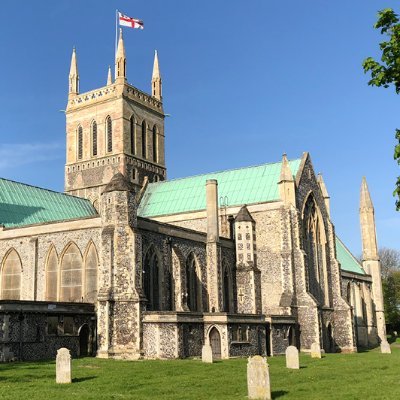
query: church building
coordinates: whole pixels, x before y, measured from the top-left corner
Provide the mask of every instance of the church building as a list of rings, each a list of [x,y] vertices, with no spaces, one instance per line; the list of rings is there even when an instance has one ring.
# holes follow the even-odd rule
[[[162,83],[157,52],[155,56],[150,94],[139,90],[127,81],[127,60],[121,31],[115,61],[115,80],[109,68],[106,86],[80,94],[76,50],[72,53],[66,121],[65,193],[60,193],[0,178],[0,357],[2,361],[53,358],[58,347],[68,347],[74,356],[90,355],[120,359],[201,357],[203,348],[210,346],[215,359],[237,356],[282,354],[290,344],[308,353],[315,342],[326,352],[355,352],[359,348],[374,347],[386,341],[382,288],[375,230],[374,210],[365,178],[361,185],[360,216],[364,260],[360,264],[338,237],[330,217],[330,198],[322,176],[316,175],[309,154],[290,160],[284,155],[273,162],[255,166],[168,180],[165,162],[165,140]]]

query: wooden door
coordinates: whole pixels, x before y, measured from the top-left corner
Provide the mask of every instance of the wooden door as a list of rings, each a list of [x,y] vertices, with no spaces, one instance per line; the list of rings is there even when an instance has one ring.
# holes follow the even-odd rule
[[[221,340],[220,335],[218,331],[214,326],[211,330],[209,335],[210,343],[212,349],[213,359],[221,359]]]

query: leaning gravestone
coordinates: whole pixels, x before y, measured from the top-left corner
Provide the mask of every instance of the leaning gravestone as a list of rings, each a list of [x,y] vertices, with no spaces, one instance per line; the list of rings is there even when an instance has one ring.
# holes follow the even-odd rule
[[[207,363],[213,363],[213,358],[212,349],[210,344],[204,344],[202,348],[202,362]]]
[[[70,351],[66,348],[61,348],[57,351],[56,364],[56,383],[64,384],[67,383],[71,383],[71,358]]]
[[[391,350],[390,345],[388,342],[389,341],[382,341],[380,345],[380,349],[382,354],[391,354]]]
[[[321,358],[321,351],[320,347],[318,343],[313,343],[311,346],[311,358]]]
[[[298,349],[294,346],[288,346],[286,350],[286,367],[290,369],[299,369],[299,354]]]
[[[269,373],[269,367],[266,358],[259,356],[255,356],[253,357],[249,357],[247,367],[248,398],[251,399],[270,400],[271,398],[270,380]]]

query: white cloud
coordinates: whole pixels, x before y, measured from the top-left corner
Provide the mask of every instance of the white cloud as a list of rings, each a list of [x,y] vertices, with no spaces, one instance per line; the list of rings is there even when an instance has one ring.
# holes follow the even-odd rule
[[[43,162],[63,158],[63,151],[64,143],[30,143],[8,144],[0,144],[0,172],[14,168],[23,165],[31,164],[39,162]]]

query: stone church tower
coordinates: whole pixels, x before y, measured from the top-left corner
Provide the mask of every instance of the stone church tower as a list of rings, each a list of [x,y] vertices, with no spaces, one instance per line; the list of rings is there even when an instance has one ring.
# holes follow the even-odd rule
[[[65,189],[67,193],[90,199],[97,208],[99,196],[105,186],[116,173],[120,172],[131,182],[139,187],[143,185],[145,178],[152,182],[166,179],[164,144],[164,114],[162,102],[162,82],[159,67],[157,52],[155,54],[150,96],[127,83],[127,62],[121,30],[119,39],[115,62],[115,81],[112,82],[111,69],[108,70],[107,85],[98,89],[80,94],[76,51],[73,49],[69,79],[68,105],[66,111],[66,129],[67,141],[65,175]]]

